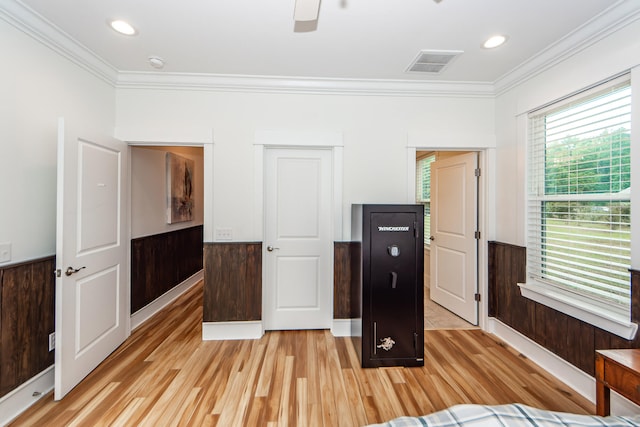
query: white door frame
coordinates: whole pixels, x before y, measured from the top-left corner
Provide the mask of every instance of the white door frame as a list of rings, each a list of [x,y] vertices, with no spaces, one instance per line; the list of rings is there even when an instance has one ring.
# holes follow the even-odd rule
[[[343,175],[343,136],[341,132],[312,131],[256,131],[254,142],[254,189],[253,212],[254,229],[259,240],[263,242],[265,238],[264,209],[264,165],[265,149],[270,148],[332,148],[333,175],[333,183],[332,196],[333,200],[332,237],[334,241],[343,239],[342,179]],[[333,318],[332,332],[336,335],[342,333]],[[262,284],[266,283],[266,272],[263,265],[262,274]],[[330,262],[332,270],[329,277],[333,277],[333,262]],[[263,313],[265,309],[263,296]],[[333,286],[331,292],[333,302]]]
[[[481,301],[478,308],[478,325],[481,329],[486,330],[488,323],[488,264],[487,243],[494,234],[494,221],[490,221],[487,210],[488,202],[493,197],[488,186],[492,179],[493,174],[491,166],[494,162],[495,150],[491,148],[467,147],[454,148],[450,147],[440,148],[425,145],[407,146],[407,189],[407,203],[415,203],[416,183],[416,151],[473,151],[479,153],[479,166],[481,170],[478,186],[478,226],[482,236],[478,241],[478,270],[477,285],[478,291],[481,295]]]
[[[131,176],[131,147],[138,146],[151,146],[160,147],[165,146],[202,147],[204,160],[203,189],[204,196],[203,231],[203,242],[214,242],[213,213],[213,167],[214,145],[212,129],[192,129],[183,134],[169,135],[161,131],[155,130],[147,131],[139,129],[133,129],[117,128],[114,136],[128,145],[129,153],[129,176]],[[131,330],[138,326],[148,318],[178,296],[183,289],[182,288],[174,292],[169,292],[152,304],[148,310],[136,314],[135,318],[131,318],[131,313],[129,313]],[[129,219],[129,230],[127,230],[128,246],[128,259],[132,258],[130,252],[131,230],[131,203],[129,203],[129,210],[127,214]],[[127,306],[130,307],[131,289],[129,281],[127,288]],[[127,191],[127,199],[131,199],[131,186],[129,181]]]
[[[208,242],[214,242],[213,199],[213,184],[214,148],[213,129],[206,128],[202,129],[193,129],[174,135],[168,135],[162,131],[154,130],[146,131],[139,129],[116,128],[115,137],[131,146],[180,146],[203,147],[204,163],[204,196],[203,241]],[[130,187],[128,197],[131,198]],[[131,230],[129,230],[129,240],[131,236]],[[129,219],[131,216],[131,212],[129,212]]]

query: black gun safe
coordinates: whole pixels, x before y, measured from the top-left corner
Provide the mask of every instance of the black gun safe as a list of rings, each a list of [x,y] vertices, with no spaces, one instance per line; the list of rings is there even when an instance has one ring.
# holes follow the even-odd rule
[[[360,316],[352,324],[352,334],[363,368],[390,366],[424,366],[424,304],[423,297],[424,247],[423,243],[424,223],[423,205],[352,205],[352,238],[356,252],[352,264],[352,293],[356,307],[351,310]]]

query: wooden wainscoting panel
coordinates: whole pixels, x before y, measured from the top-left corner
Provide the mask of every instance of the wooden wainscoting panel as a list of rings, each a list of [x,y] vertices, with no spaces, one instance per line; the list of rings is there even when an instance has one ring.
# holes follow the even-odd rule
[[[205,243],[204,248],[204,322],[238,321],[250,321],[261,320],[262,294],[262,244],[254,242],[246,243]]]
[[[566,333],[567,337],[566,346],[566,356],[562,356],[565,360],[569,361],[577,367],[586,372],[592,372],[595,368],[595,332],[596,328],[591,325],[569,316],[566,316],[567,320],[567,328]]]
[[[350,284],[351,300],[350,302],[351,318],[357,319],[361,319],[362,315],[362,253],[361,242],[352,242],[350,248],[349,260],[350,266]]]
[[[535,302],[521,297],[520,290],[517,284],[526,281],[526,252],[525,248],[497,242],[489,242],[489,258],[492,262],[490,276],[493,281],[489,286],[489,295],[496,300],[489,302],[495,313],[495,317],[527,336],[533,338],[535,329]]]
[[[354,282],[360,284],[360,280],[352,276],[359,274],[359,264],[353,266],[357,259],[358,242],[334,242],[334,319],[349,319],[358,317],[359,306],[358,293],[354,288]]]
[[[631,279],[631,320],[636,323],[640,323],[640,271],[630,269]]]
[[[52,365],[54,361],[54,353],[48,349],[48,337],[55,329],[54,319],[55,301],[55,256],[8,266],[0,267],[0,396],[3,396],[37,374]]]
[[[247,245],[247,265],[245,271],[245,276],[248,283],[255,284],[252,286],[246,286],[244,290],[245,296],[242,310],[250,318],[246,320],[260,320],[262,307],[262,245],[257,243]]]
[[[640,333],[632,340],[627,340],[560,312],[522,297],[516,284],[526,279],[526,248],[498,242],[489,242],[489,306],[491,315],[508,325],[592,376],[595,374],[595,349],[640,348]],[[637,323],[640,319],[640,273],[631,269],[630,273],[631,289],[631,319]]]
[[[498,253],[500,246],[495,242],[491,241],[488,245],[488,252],[487,256],[488,262],[488,282],[487,297],[488,299],[487,304],[488,316],[491,317],[497,318],[497,314],[499,310],[499,305],[498,301],[501,295],[498,291],[500,285],[498,281],[503,273],[499,268],[501,266],[497,263],[501,258]]]
[[[131,240],[131,312],[133,313],[141,309],[203,268],[203,225],[137,238]]]
[[[535,341],[544,346],[549,350],[561,357],[567,359],[569,351],[568,346],[568,316],[544,305],[535,303],[535,316],[536,322],[534,330],[534,337]]]

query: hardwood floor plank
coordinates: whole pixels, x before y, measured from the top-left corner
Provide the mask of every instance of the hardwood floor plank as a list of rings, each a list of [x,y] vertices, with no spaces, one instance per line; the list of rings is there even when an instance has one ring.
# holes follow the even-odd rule
[[[234,417],[234,425],[241,425],[243,419],[244,419],[250,405],[252,396],[255,394],[256,382],[263,359],[266,346],[265,344],[260,343],[254,347],[254,349],[249,356],[251,361],[240,398],[239,407],[242,410],[236,410],[236,413]]]
[[[134,425],[132,420],[133,416],[141,405],[143,404],[145,398],[134,398],[127,404],[122,412],[118,416],[110,425],[113,427],[124,427],[130,425]]]
[[[264,397],[268,396],[269,391],[271,384],[272,376],[279,343],[280,334],[269,334],[262,338],[267,339],[268,342],[262,369],[259,378],[255,396],[258,397]]]
[[[408,386],[404,383],[395,383],[394,381],[393,386],[394,392],[398,397],[398,399],[402,407],[402,411],[404,414],[413,416],[422,414],[422,410],[420,410],[412,393]]]
[[[191,425],[193,424],[190,421],[194,412],[197,407],[200,400],[203,394],[201,388],[193,388],[189,393],[187,397],[179,409],[173,417],[172,421],[171,426],[179,427]]]
[[[51,394],[43,398],[13,422],[11,426],[85,426],[153,426],[160,425],[221,427],[250,426],[359,426],[383,421],[403,415],[422,415],[460,403],[496,404],[518,402],[546,409],[579,413],[594,413],[595,406],[496,338],[480,330],[425,330],[425,366],[412,368],[394,367],[362,370],[352,338],[334,338],[328,330],[304,331],[269,331],[259,340],[201,341],[202,285],[195,287],[134,331],[129,339],[60,402],[54,402]]]
[[[319,384],[320,390],[319,395],[321,403],[323,425],[330,425],[337,426],[338,424],[336,402],[332,387],[333,386],[330,375],[326,341],[323,332],[322,335],[317,335],[316,344],[316,348],[315,350],[317,355],[319,374]]]
[[[308,397],[307,382],[307,378],[297,378],[296,383],[296,423],[297,427],[305,427],[309,426],[308,422],[309,418],[309,408]]]
[[[364,406],[362,397],[360,393],[360,389],[357,383],[357,379],[352,369],[342,369],[342,374],[344,379],[348,402],[350,408],[352,424],[360,426],[367,424],[366,417],[366,411]]]
[[[283,347],[281,347],[276,350],[276,360],[272,372],[271,387],[268,395],[266,412],[265,417],[267,421],[277,423],[278,419],[282,396],[282,392],[284,385],[284,381],[286,358],[286,353]]]
[[[314,335],[313,331],[307,331],[306,336],[306,365],[305,376],[307,379],[307,397],[310,405],[315,405],[316,410],[321,404],[319,389],[319,371],[316,367],[318,366],[317,351],[315,345]]]
[[[412,395],[416,402],[416,405],[420,412],[424,414],[434,412],[435,408],[432,402],[422,386],[417,379],[415,373],[418,372],[424,372],[420,370],[416,370],[412,369],[406,373],[406,383]]]
[[[289,421],[292,417],[290,412],[296,408],[296,405],[292,405],[292,398],[291,400],[293,378],[294,362],[295,357],[290,355],[286,355],[283,373],[283,385],[281,393],[280,405],[278,412],[278,425],[282,427],[286,427],[289,425]],[[235,425],[241,425],[240,423]]]

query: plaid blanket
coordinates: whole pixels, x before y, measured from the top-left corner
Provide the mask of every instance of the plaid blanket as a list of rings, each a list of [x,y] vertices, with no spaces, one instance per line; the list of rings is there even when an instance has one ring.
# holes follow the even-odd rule
[[[640,414],[632,416],[616,416],[602,417],[587,415],[581,415],[543,410],[538,409],[519,404],[499,405],[495,406],[462,404],[428,415],[419,417],[400,417],[385,423],[372,425],[369,427],[490,427],[494,426],[505,427],[529,427],[533,426],[548,427],[566,426],[577,427],[587,427],[596,426],[617,427],[640,426]]]

